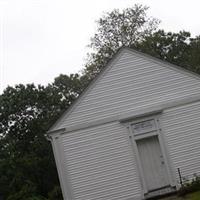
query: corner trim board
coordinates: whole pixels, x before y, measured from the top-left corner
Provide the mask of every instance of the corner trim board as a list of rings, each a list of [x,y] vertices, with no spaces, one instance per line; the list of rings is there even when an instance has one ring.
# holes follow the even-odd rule
[[[52,141],[51,141],[53,149],[54,156],[57,168],[59,178],[61,186],[61,188],[64,200],[71,199],[73,199],[72,192],[71,188],[70,188],[68,183],[66,179],[66,172],[64,175],[64,171],[67,171],[65,170],[64,170],[63,161],[62,163],[63,158],[61,152],[59,141],[60,138],[58,137],[54,138],[52,138]]]

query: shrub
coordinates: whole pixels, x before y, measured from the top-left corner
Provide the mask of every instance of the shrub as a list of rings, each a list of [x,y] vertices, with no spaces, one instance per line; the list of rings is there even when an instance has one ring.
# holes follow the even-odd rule
[[[178,192],[179,197],[180,196],[183,196],[187,194],[188,193],[194,192],[196,191],[200,191],[200,176],[197,176],[195,173],[194,175],[194,179],[193,177],[192,181],[185,180],[182,186]]]

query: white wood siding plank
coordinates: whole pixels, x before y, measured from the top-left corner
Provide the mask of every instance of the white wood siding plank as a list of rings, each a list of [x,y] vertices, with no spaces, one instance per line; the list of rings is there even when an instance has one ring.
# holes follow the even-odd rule
[[[195,77],[191,76],[186,73],[171,67],[166,67],[166,64],[155,62],[153,60],[146,57],[128,52],[124,52],[118,60],[110,68],[95,84],[91,90],[85,95],[70,115],[66,119],[65,117],[57,124],[57,128],[65,128],[69,126],[85,123],[88,121],[102,120],[102,119],[124,113],[130,110],[134,111],[135,110],[142,106],[144,107],[151,105],[163,104],[166,102],[172,101],[176,99],[186,98],[195,95],[200,94],[200,81]]]
[[[166,136],[169,149],[170,157],[174,164],[176,172],[176,176],[177,182],[179,179],[177,171],[177,168],[180,168],[183,177],[191,180],[194,176],[195,173],[200,175],[200,135],[200,102],[197,102],[189,104],[169,109],[164,112],[162,116],[162,125],[163,131]]]
[[[62,139],[62,147],[64,156],[63,161],[69,175],[73,191],[74,198],[78,200],[95,199],[93,200],[106,198],[110,200],[115,199],[121,199],[117,196],[122,196],[124,199],[129,196],[138,198],[141,194],[141,191],[139,179],[136,168],[136,164],[133,159],[133,153],[129,143],[128,133],[127,129],[118,122],[114,122],[112,123],[77,131],[71,134],[65,134],[61,135]]]

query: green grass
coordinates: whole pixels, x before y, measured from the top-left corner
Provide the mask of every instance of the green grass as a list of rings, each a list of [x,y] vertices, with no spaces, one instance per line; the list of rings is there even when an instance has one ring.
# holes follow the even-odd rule
[[[186,195],[182,197],[172,196],[174,197],[168,197],[160,200],[200,200],[200,191],[197,192],[191,193]]]
[[[190,194],[189,194],[184,198],[182,199],[187,200],[200,200],[200,191]]]

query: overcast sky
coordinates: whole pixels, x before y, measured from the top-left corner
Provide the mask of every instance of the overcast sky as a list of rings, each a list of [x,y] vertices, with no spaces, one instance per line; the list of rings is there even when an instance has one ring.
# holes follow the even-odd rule
[[[136,2],[150,7],[148,14],[161,20],[160,28],[164,28],[167,31],[173,31],[186,30],[191,32],[195,36],[200,34],[200,0],[194,0],[187,1],[179,0],[167,0],[163,1],[159,0],[9,0],[0,0],[0,92],[9,85],[14,85],[20,83],[24,83],[46,84],[52,82],[55,77],[62,73],[67,74],[78,72],[83,68],[84,60],[88,51],[87,45],[89,44],[89,40],[95,32],[96,25],[95,20],[102,16],[103,12],[110,11],[115,8],[124,8],[133,6]]]

